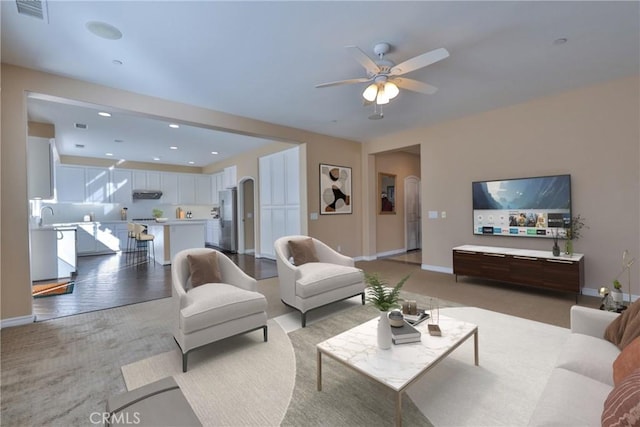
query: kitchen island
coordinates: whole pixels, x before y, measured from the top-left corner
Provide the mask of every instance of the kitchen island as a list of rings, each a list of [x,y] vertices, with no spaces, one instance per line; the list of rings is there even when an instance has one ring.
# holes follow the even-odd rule
[[[175,254],[185,249],[194,248],[205,248],[205,243],[204,239],[206,221],[202,220],[190,220],[172,220],[160,223],[156,222],[150,222],[146,224],[148,234],[154,235],[155,252],[155,261],[162,265],[169,265]],[[154,252],[151,249],[151,256]]]

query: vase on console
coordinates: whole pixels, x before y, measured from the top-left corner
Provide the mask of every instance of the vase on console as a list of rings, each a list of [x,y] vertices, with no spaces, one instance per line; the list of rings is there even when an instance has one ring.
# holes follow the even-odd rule
[[[379,349],[390,349],[392,342],[391,328],[388,316],[388,312],[384,311],[380,311],[380,315],[377,328],[377,341]]]
[[[572,239],[568,239],[565,243],[565,254],[569,256],[573,255],[573,243]]]

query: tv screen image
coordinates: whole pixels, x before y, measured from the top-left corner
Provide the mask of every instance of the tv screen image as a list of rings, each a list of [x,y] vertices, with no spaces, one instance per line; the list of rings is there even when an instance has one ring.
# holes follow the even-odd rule
[[[556,233],[560,238],[565,236],[565,227],[569,227],[571,220],[571,182],[570,175],[549,176],[472,182],[473,210],[473,234],[480,235],[534,237],[553,237]]]

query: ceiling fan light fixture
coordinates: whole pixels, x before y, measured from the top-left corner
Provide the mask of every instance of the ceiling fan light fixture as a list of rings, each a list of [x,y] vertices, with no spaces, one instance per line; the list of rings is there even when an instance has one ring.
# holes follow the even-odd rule
[[[385,89],[383,85],[380,85],[376,99],[376,104],[381,105],[388,104],[390,99],[386,92],[385,93]]]
[[[397,86],[394,83],[390,82],[386,82],[384,85],[384,92],[385,94],[388,98],[390,100],[394,98],[399,94],[399,90]]]
[[[363,98],[370,102],[373,102],[376,98],[378,94],[378,88],[377,84],[373,83],[372,83],[364,90],[363,94]]]

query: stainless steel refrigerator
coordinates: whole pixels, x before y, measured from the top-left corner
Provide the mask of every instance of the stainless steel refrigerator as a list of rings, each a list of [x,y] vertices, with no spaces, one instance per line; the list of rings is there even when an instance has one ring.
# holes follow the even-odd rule
[[[237,191],[234,187],[233,189],[219,191],[220,215],[221,234],[220,243],[221,249],[234,253],[237,252]]]

